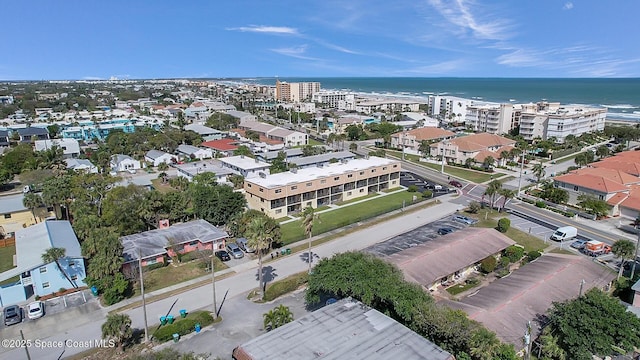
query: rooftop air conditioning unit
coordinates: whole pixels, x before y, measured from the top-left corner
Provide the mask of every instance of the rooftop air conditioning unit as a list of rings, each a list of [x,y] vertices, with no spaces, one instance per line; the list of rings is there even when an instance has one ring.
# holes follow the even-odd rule
[[[261,178],[266,178],[266,174],[262,172],[259,172],[260,179]]]
[[[291,168],[290,171],[290,172],[295,174],[296,172],[297,174],[297,168],[293,167],[295,168]]]

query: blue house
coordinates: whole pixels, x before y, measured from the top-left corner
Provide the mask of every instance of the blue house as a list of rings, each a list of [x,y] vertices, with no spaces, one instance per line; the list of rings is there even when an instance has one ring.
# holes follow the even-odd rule
[[[6,306],[23,302],[36,295],[43,296],[57,292],[62,288],[67,289],[86,286],[85,282],[86,272],[79,242],[69,222],[67,221],[50,220],[16,231],[16,254],[14,263],[15,267],[0,274],[0,281],[4,281],[15,277],[19,278],[14,282],[0,287],[0,306]],[[46,250],[53,247],[64,248],[67,256],[58,260],[62,269],[67,276],[61,272],[55,262],[44,263],[41,257]]]

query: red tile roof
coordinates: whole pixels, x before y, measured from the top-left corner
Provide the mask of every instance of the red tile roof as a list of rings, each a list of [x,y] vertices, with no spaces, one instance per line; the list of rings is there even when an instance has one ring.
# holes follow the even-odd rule
[[[625,172],[619,170],[606,168],[585,168],[574,171],[576,174],[583,175],[591,175],[600,176],[624,185],[627,185],[640,183],[640,177],[634,176]]]
[[[392,135],[392,137],[396,137],[401,138],[406,132],[406,135],[410,135],[415,137],[417,141],[432,140],[452,137],[455,136],[455,133],[445,129],[430,127],[423,127],[421,128],[414,129],[404,132],[399,132]]]
[[[608,179],[604,177],[590,174],[579,174],[575,172],[572,172],[567,174],[555,177],[554,180],[557,181],[598,191],[602,193],[614,193],[628,190],[628,188],[622,184]]]
[[[588,165],[594,168],[601,168],[619,170],[632,175],[640,176],[640,161],[636,162],[629,158],[618,158],[617,156],[609,158]]]
[[[483,133],[474,134],[450,140],[450,142],[457,145],[460,151],[477,151],[485,149],[489,147],[503,146],[510,145],[514,145],[516,141],[495,134]]]
[[[237,141],[233,139],[221,139],[219,140],[213,140],[204,142],[200,145],[219,151],[232,151],[237,149],[238,148],[237,143]]]
[[[608,204],[612,206],[620,204],[621,202],[629,197],[629,194],[625,193],[617,193],[607,201]]]

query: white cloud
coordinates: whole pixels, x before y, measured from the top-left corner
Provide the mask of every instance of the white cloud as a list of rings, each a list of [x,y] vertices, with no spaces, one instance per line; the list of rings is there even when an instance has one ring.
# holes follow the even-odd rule
[[[308,47],[307,44],[294,47],[281,48],[269,49],[272,51],[281,55],[282,55],[299,59],[310,60],[320,60],[320,59],[312,57],[305,55]]]
[[[566,2],[563,7],[564,10],[571,10],[574,6],[575,5],[571,2]]]
[[[226,28],[226,30],[231,31],[250,32],[271,34],[284,35],[300,35],[296,28],[276,26],[265,26],[251,25],[247,26],[232,28]]]
[[[511,27],[509,23],[495,14],[485,13],[478,12],[474,13],[475,9],[472,9],[470,2],[466,0],[455,0],[451,1],[443,0],[428,0],[430,5],[446,20],[454,27],[454,32],[463,37],[467,32],[471,33],[473,37],[485,40],[501,40],[507,38],[511,35],[508,31]]]

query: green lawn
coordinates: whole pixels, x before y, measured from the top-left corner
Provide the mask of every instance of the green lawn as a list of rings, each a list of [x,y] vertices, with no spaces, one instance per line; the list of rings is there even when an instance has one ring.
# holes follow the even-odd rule
[[[368,199],[373,198],[380,195],[381,194],[376,193],[372,193],[365,196],[350,200],[337,203],[336,205],[343,206],[354,202]],[[393,189],[396,190],[398,190],[398,188]]]
[[[577,152],[567,157],[563,158],[560,159],[555,161],[556,163],[560,163],[569,161],[575,159],[575,157],[581,153],[582,152]]]
[[[475,287],[479,286],[482,283],[479,281],[475,283],[471,282],[471,283],[458,284],[447,288],[446,289],[447,292],[452,295],[456,295]]]
[[[420,194],[403,191],[398,193],[382,196],[360,203],[347,206],[343,206],[337,209],[320,214],[318,219],[314,222],[313,233],[315,235],[323,233],[364,220],[401,208],[404,200],[405,205],[410,205],[414,196],[420,196]],[[282,240],[283,246],[296,241],[304,239],[305,235],[300,221],[298,220],[281,225]]]
[[[319,145],[323,145],[323,143],[319,141],[312,138],[309,138],[308,143],[308,145],[316,146]]]
[[[8,246],[0,248],[0,272],[3,272],[13,268],[13,257],[16,253],[16,249],[15,245],[11,245],[13,246]]]
[[[418,163],[420,159],[420,156],[412,154],[405,153],[405,160],[409,160],[409,161]],[[385,149],[385,153],[399,158],[402,159],[402,153],[401,151],[397,151]]]
[[[159,191],[161,193],[166,193],[170,192],[177,191],[175,188],[171,187],[168,183],[164,184],[163,184],[161,179],[152,179],[151,182],[155,190]]]

